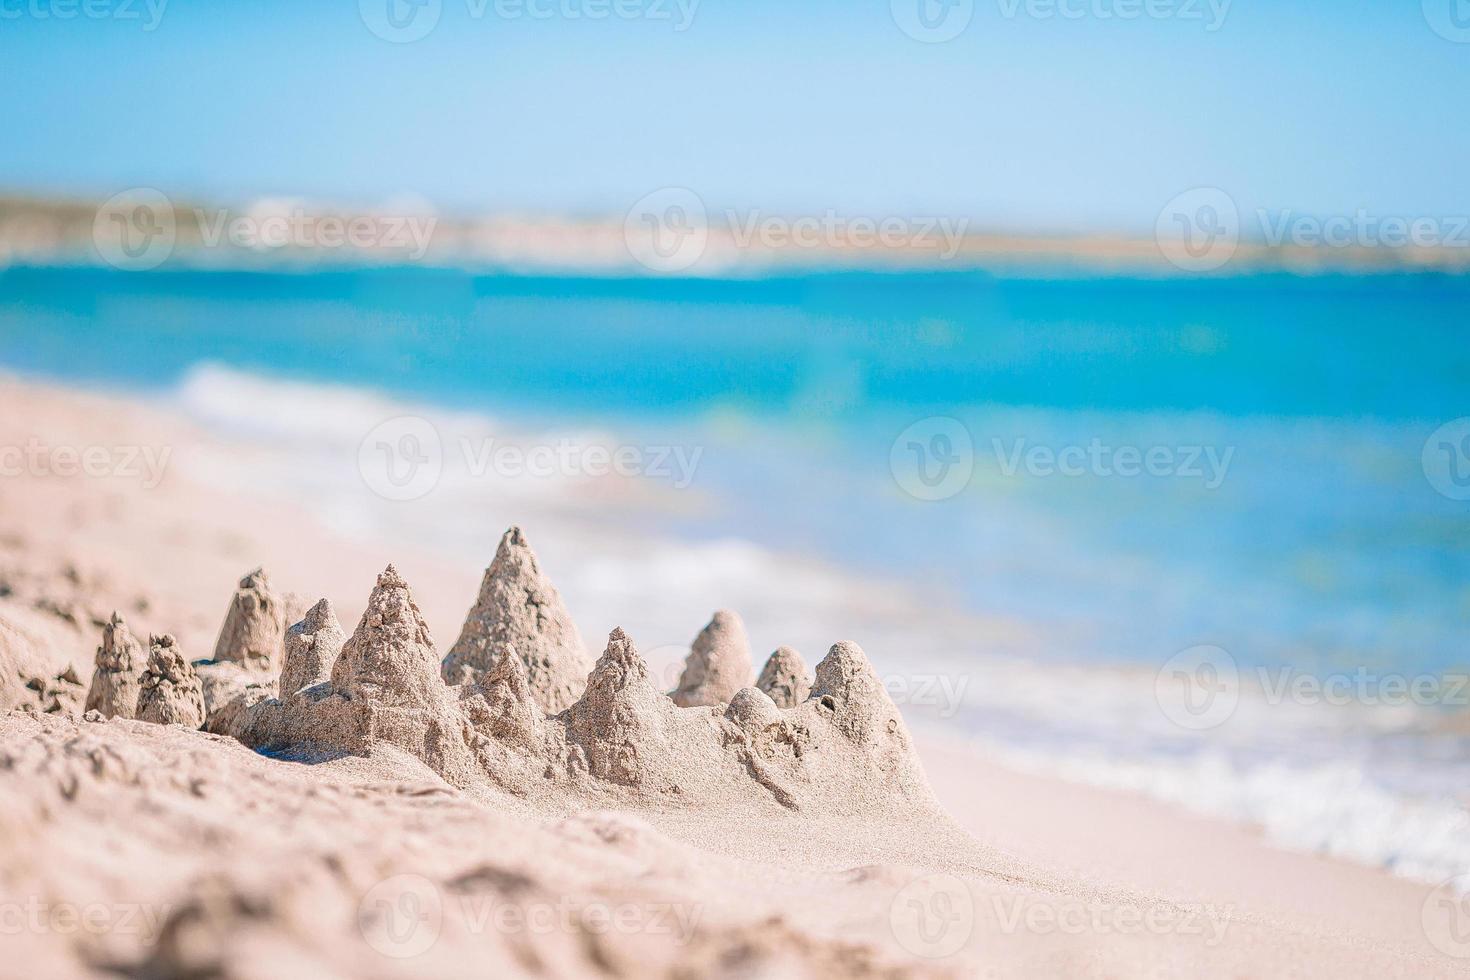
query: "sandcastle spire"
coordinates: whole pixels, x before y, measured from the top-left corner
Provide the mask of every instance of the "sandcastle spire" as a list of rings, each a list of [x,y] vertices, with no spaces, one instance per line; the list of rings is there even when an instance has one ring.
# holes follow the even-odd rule
[[[471,692],[483,698],[483,711],[471,698],[467,703],[471,705],[471,721],[488,735],[503,742],[509,742],[522,751],[535,751],[542,736],[544,715],[530,688],[524,665],[519,656],[502,656],[488,674],[483,675]]]
[[[274,674],[280,670],[284,653],[284,631],[292,620],[287,597],[279,595],[272,589],[266,572],[261,568],[256,568],[241,579],[238,588],[233,596],[217,641],[213,658],[214,662],[233,662],[246,669]]]
[[[329,680],[334,666],[347,637],[336,616],[329,600],[323,597],[308,611],[303,619],[290,627],[285,634],[285,652],[280,684],[280,693],[284,698],[306,687]]]
[[[640,763],[640,753],[653,744],[662,706],[667,709],[665,698],[652,684],[646,663],[624,631],[619,627],[612,630],[606,648],[589,676],[583,694],[565,713],[570,738],[585,752],[589,770],[596,776],[629,785],[639,784],[646,776]]]
[[[522,530],[514,525],[503,534],[492,563],[485,571],[475,603],[468,615],[460,635],[440,667],[446,684],[469,684],[490,672],[501,657],[513,649],[524,665],[530,689],[543,710],[551,715],[565,709],[582,693],[592,662],[557,590],[543,572]]]
[[[147,656],[138,640],[131,634],[123,617],[115,610],[103,628],[102,642],[96,652],[95,667],[85,704],[85,711],[97,710],[107,717],[135,718],[137,710],[142,675],[146,667]]]
[[[439,662],[428,627],[405,582],[394,565],[390,564],[378,577],[363,614],[354,632],[341,649],[330,675],[333,688],[356,700],[370,700],[389,705],[407,706],[433,704],[443,688],[437,671]]]
[[[139,720],[162,724],[178,724],[197,729],[205,722],[205,712],[202,685],[191,663],[186,659],[172,634],[150,637],[150,652],[147,668],[142,677],[136,716]]]
[[[762,669],[755,686],[767,695],[780,708],[792,708],[804,701],[810,692],[811,680],[804,662],[798,651],[788,646],[781,646],[771,654]]]
[[[906,740],[907,734],[899,712],[862,649],[852,641],[839,641],[831,647],[826,657],[817,665],[811,695],[823,709],[831,711],[837,727],[857,743],[872,744],[885,734],[902,735]]]
[[[729,610],[718,610],[694,641],[677,688],[671,696],[676,704],[685,707],[726,704],[737,691],[749,684],[752,671],[752,661],[749,644],[743,623],[737,614]]]

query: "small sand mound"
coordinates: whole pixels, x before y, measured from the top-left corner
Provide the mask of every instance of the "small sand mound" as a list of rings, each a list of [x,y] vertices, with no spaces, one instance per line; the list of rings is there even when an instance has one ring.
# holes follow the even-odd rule
[[[672,696],[675,703],[682,707],[723,704],[728,702],[738,690],[749,685],[753,667],[749,644],[743,623],[738,615],[728,610],[718,610],[694,641],[678,686]]]
[[[179,724],[189,728],[199,728],[204,724],[205,714],[202,686],[192,666],[179,649],[173,635],[150,637],[150,653],[147,668],[142,677],[136,716],[139,720],[161,724]]]
[[[141,645],[129,630],[123,617],[115,611],[103,628],[102,644],[96,651],[95,669],[85,704],[85,711],[99,711],[104,717],[134,718],[137,711],[142,678],[147,659]]]
[[[756,687],[767,695],[780,708],[792,708],[806,699],[811,690],[811,680],[802,657],[796,650],[788,646],[780,646],[767,660],[756,683]]]
[[[530,688],[545,713],[558,713],[570,705],[582,691],[592,662],[556,588],[543,572],[521,528],[512,526],[503,536],[490,567],[485,571],[477,597],[457,640],[441,665],[442,678],[450,685],[472,683],[490,672],[498,661],[513,649],[522,661]]]
[[[303,619],[286,630],[284,660],[279,687],[282,694],[292,694],[304,688],[329,680],[334,666],[346,640],[346,634],[339,622],[328,599],[322,598],[308,611]]]

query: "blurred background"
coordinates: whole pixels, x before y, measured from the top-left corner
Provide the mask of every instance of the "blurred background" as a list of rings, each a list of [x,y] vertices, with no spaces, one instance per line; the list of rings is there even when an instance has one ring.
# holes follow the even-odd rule
[[[527,525],[589,637],[622,620],[653,650],[688,644],[690,617],[734,605],[761,650],[795,642],[813,662],[840,635],[863,642],[909,714],[1013,762],[1264,824],[1275,840],[1436,880],[1466,864],[1470,602],[1470,232],[1463,97],[1470,79],[1470,13],[1462,2],[1291,4],[1269,0],[909,0],[791,5],[717,0],[368,0],[323,4],[28,0],[0,4],[0,363],[5,372],[140,397],[272,454],[212,478],[300,502],[345,536],[399,535],[476,566],[508,523]]]

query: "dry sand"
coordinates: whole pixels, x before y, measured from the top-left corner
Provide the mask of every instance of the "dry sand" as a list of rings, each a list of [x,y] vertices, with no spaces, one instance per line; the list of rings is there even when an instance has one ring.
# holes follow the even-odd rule
[[[1422,923],[1430,890],[1366,869],[1267,849],[1248,831],[1129,797],[1010,773],[961,746],[912,735],[854,644],[836,642],[810,665],[781,649],[758,677],[738,618],[722,612],[692,646],[678,704],[653,680],[632,638],[606,624],[586,686],[566,682],[566,664],[588,653],[523,534],[506,539],[519,553],[476,591],[459,569],[409,543],[334,536],[304,506],[202,489],[180,465],[152,490],[129,478],[29,475],[0,479],[0,712],[0,843],[0,975],[271,976],[1328,976],[1421,977],[1466,975],[1469,962],[1438,951]],[[175,416],[135,404],[13,381],[0,384],[0,445],[166,445],[183,458],[205,437]],[[470,677],[445,677],[439,640],[466,635],[474,639]],[[198,673],[227,673],[206,733],[190,723],[206,698]],[[290,593],[327,600],[290,634],[280,616]],[[185,725],[124,718],[134,685],[151,713]],[[270,593],[246,571],[268,567]],[[99,646],[105,677],[91,684]]]

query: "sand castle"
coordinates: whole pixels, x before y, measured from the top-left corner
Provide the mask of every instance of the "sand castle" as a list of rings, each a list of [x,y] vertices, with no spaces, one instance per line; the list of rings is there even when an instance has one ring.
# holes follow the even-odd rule
[[[162,724],[178,724],[192,728],[199,728],[205,722],[205,710],[202,686],[191,663],[184,657],[172,635],[150,637],[150,652],[147,667],[142,676],[136,714],[138,720]]]
[[[752,658],[743,623],[737,614],[728,610],[718,610],[694,641],[678,686],[671,696],[675,704],[685,707],[726,704],[738,690],[748,685],[752,670]]]
[[[274,591],[263,568],[257,568],[245,574],[231,600],[216,644],[213,659],[194,665],[202,686],[207,714],[212,716],[243,697],[257,699],[265,693],[274,694],[282,670],[286,629],[304,612],[304,603],[294,594],[279,595]]]
[[[85,704],[85,711],[99,711],[104,717],[132,718],[136,716],[143,674],[146,666],[146,655],[138,641],[132,636],[122,616],[115,611],[103,629],[103,640],[96,653],[95,670]]]
[[[513,526],[504,533],[492,563],[485,571],[477,597],[460,634],[441,667],[445,683],[453,685],[472,683],[489,673],[511,649],[521,659],[532,694],[545,711],[555,714],[571,705],[581,693],[592,665],[580,636],[555,587],[542,572],[521,528]]]
[[[719,610],[694,641],[680,683],[672,695],[657,687],[633,641],[621,628],[612,629],[601,656],[580,677],[573,674],[584,654],[570,618],[518,528],[505,534],[458,641],[442,661],[408,584],[392,564],[378,576],[360,621],[347,637],[325,598],[283,632],[280,683],[253,683],[205,709],[201,683],[168,636],[156,640],[138,703],[139,719],[200,725],[274,756],[310,761],[396,750],[417,759],[455,787],[497,790],[531,802],[679,806],[770,806],[799,810],[925,804],[933,802],[902,719],[859,647],[846,641],[835,644],[810,678],[798,653],[784,646],[770,656],[755,687],[745,627],[734,612]],[[256,614],[262,607],[263,577],[246,577],[222,637],[249,635],[258,649],[270,648]]]
[[[756,687],[770,698],[779,708],[793,708],[808,697],[813,682],[799,653],[791,647],[782,646],[772,653],[764,666],[756,683]]]

